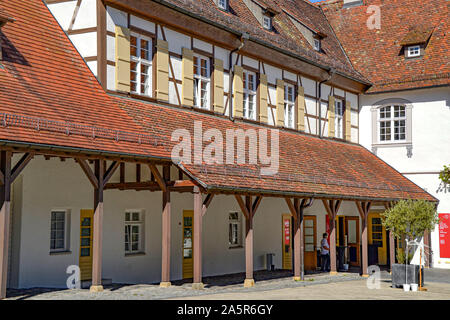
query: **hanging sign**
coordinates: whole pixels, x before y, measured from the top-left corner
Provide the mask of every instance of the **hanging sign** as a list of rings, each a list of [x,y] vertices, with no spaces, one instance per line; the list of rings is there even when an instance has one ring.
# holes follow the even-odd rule
[[[439,238],[440,254],[440,258],[450,258],[450,232],[449,228],[450,224],[450,213],[446,213],[442,214],[439,214],[440,221],[439,228]]]
[[[290,243],[290,223],[289,219],[285,219],[284,222],[284,237],[285,245],[289,245]]]

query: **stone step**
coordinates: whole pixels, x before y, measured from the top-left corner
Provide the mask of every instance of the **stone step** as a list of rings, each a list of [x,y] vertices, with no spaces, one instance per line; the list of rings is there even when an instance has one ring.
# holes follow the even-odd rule
[[[81,288],[84,289],[89,289],[92,284],[92,280],[84,280],[82,281],[81,282]],[[112,279],[102,279],[102,285],[105,286],[112,285]]]

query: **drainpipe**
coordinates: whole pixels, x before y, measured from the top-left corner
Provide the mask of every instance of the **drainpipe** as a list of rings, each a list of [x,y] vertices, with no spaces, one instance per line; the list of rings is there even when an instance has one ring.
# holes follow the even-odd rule
[[[232,60],[232,54],[240,50],[244,47],[245,41],[249,39],[249,35],[246,31],[241,35],[240,40],[241,42],[239,46],[231,51],[229,55],[229,119],[234,122],[233,111],[233,83],[234,73],[232,69],[234,70],[234,66]]]
[[[318,91],[318,98],[317,102],[319,105],[318,109],[319,111],[319,132],[318,136],[321,137],[322,135],[322,128],[321,121],[322,123],[321,116],[321,85],[325,82],[329,81],[332,77],[335,72],[335,70],[336,69],[332,68],[328,71],[328,75],[327,78],[319,82]]]

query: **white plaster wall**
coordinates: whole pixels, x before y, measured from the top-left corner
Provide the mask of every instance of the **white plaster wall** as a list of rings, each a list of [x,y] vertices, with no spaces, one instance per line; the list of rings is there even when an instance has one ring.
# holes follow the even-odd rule
[[[75,21],[74,20],[73,30],[86,28],[95,27],[97,26],[97,16],[96,12],[97,8],[96,4],[96,0],[83,0],[80,5]]]
[[[97,56],[97,32],[90,32],[88,33],[78,34],[74,34],[69,36],[70,40],[72,41],[74,45],[83,57],[90,57]]]
[[[61,26],[63,30],[67,30],[69,27],[77,1],[75,0],[73,1],[50,4],[47,5],[51,12],[54,16],[57,21]]]
[[[412,157],[408,159],[405,147],[378,148],[377,155],[411,180],[440,200],[438,208],[439,213],[450,212],[450,199],[448,193],[436,193],[439,185],[438,172],[442,169],[444,164],[448,164],[450,160],[450,91],[448,87],[442,88],[425,89],[401,92],[372,95],[361,95],[360,100],[361,107],[360,116],[360,129],[359,138],[362,145],[371,151],[372,145],[372,120],[371,107],[379,101],[390,98],[401,98],[412,102]],[[438,228],[432,233],[433,261],[435,267],[450,268],[450,259],[441,259],[439,255]]]
[[[35,157],[22,174],[22,202],[15,204],[21,206],[20,242],[18,276],[18,286],[22,288],[42,286],[47,287],[64,287],[68,276],[65,272],[69,265],[78,264],[79,254],[79,236],[80,210],[93,208],[93,189],[79,166],[72,159],[62,162],[58,159],[45,160],[41,157]],[[161,273],[161,219],[162,197],[160,192],[106,190],[104,198],[103,264],[103,278],[112,280],[116,283],[156,283],[160,281]],[[245,248],[228,249],[228,212],[233,211],[240,211],[234,197],[221,195],[214,198],[204,218],[203,227],[203,275],[207,276],[245,271]],[[281,198],[263,198],[254,221],[254,270],[266,268],[265,253],[275,253],[275,267],[281,269],[282,249],[281,245],[282,233],[281,215],[288,213],[287,205]],[[172,197],[172,212],[171,277],[173,281],[182,277],[182,210],[193,210],[193,195],[188,193],[184,194],[174,193]],[[145,255],[124,256],[124,212],[128,209],[143,209],[145,217]],[[70,253],[55,255],[49,255],[50,233],[50,213],[52,209],[69,209],[71,213],[70,230]],[[325,230],[325,211],[321,202],[317,200],[313,206],[304,212],[309,215],[317,215],[317,242]],[[356,208],[352,202],[342,204],[340,214],[357,215]],[[127,165],[126,178],[130,182],[134,175],[133,168]],[[142,167],[142,180],[148,179],[149,173],[147,168]],[[110,182],[117,182],[119,178],[117,172]],[[245,230],[243,222],[241,230]]]

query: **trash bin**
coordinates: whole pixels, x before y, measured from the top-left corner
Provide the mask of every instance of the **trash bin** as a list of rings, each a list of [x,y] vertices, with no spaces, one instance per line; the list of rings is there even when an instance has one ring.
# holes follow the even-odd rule
[[[266,263],[267,271],[273,271],[274,269],[273,260],[273,256],[276,254],[272,253],[267,253],[266,256]]]

